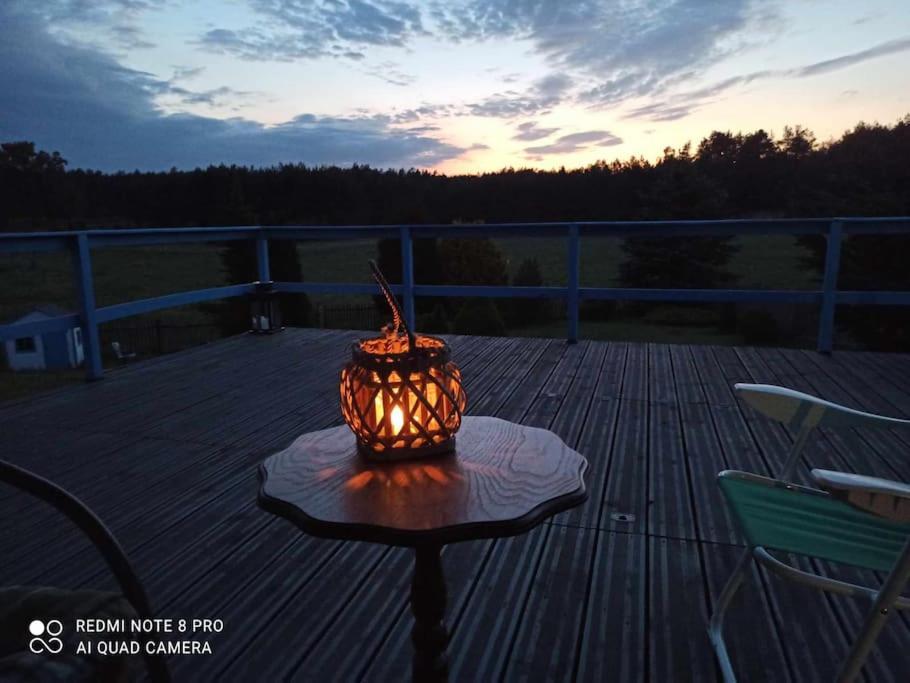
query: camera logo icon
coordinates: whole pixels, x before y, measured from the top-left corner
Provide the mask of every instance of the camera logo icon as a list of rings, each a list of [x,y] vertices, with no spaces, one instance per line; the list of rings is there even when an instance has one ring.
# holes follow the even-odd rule
[[[60,620],[52,619],[45,622],[38,620],[31,621],[28,627],[29,633],[33,636],[29,642],[29,648],[33,653],[38,654],[45,652],[52,654],[57,654],[61,652],[63,648],[63,642],[58,636],[63,632],[63,626]]]

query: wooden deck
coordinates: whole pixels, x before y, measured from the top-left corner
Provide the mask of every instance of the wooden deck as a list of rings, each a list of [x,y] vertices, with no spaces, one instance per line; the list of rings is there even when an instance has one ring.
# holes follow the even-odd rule
[[[485,414],[551,429],[590,459],[590,501],[521,537],[449,546],[443,558],[449,586],[452,681],[714,681],[718,674],[705,632],[706,617],[740,550],[738,536],[718,496],[714,476],[727,467],[766,473],[779,465],[792,435],[738,403],[730,389],[737,380],[777,383],[878,412],[910,416],[910,357],[870,353],[836,353],[831,357],[795,350],[591,342],[570,346],[559,340],[451,337],[455,355],[464,372],[471,414]],[[354,332],[290,330],[273,337],[242,336],[116,370],[103,380],[0,408],[0,445],[5,457],[47,476],[81,496],[110,526],[128,551],[161,616],[223,618],[225,631],[209,639],[213,655],[173,657],[176,680],[400,681],[408,677],[410,648],[407,597],[412,561],[408,550],[314,539],[256,507],[257,463],[302,432],[339,424],[337,377]],[[730,613],[728,626],[735,665],[743,681],[830,681],[866,605],[785,585],[758,571]],[[112,580],[93,551],[50,510],[0,486],[2,523],[0,582],[109,587]],[[823,433],[808,451],[808,463],[910,480],[910,433]],[[891,621],[867,670],[871,681],[906,681],[910,675],[910,627],[904,615]],[[838,570],[855,580],[876,581],[868,572]]]

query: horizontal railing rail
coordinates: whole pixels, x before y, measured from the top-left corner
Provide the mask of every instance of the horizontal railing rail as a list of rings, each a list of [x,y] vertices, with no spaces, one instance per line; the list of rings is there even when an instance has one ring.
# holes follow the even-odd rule
[[[910,217],[850,217],[830,218],[698,220],[662,221],[596,221],[480,224],[417,224],[332,226],[233,226],[194,228],[104,229],[64,232],[0,233],[0,253],[66,251],[72,253],[79,306],[78,312],[35,321],[0,325],[0,341],[82,328],[87,378],[98,379],[103,373],[98,324],[173,307],[259,293],[264,283],[270,291],[289,293],[375,294],[373,284],[271,281],[268,247],[269,240],[292,240],[399,239],[401,244],[402,282],[391,287],[403,299],[405,318],[414,325],[414,301],[417,296],[438,297],[549,298],[562,299],[567,303],[568,342],[577,342],[581,300],[647,301],[716,303],[721,302],[818,305],[820,312],[817,349],[825,353],[832,351],[835,309],[838,304],[910,306],[910,292],[880,291],[841,291],[837,289],[842,239],[848,235],[910,234]],[[822,287],[818,290],[695,289],[582,287],[580,283],[581,238],[590,237],[719,237],[736,235],[815,235],[825,237],[827,245]],[[187,243],[226,242],[246,239],[255,243],[258,281],[176,293],[101,307],[95,305],[91,250]],[[446,238],[565,238],[567,247],[566,287],[425,285],[414,281],[413,239]]]

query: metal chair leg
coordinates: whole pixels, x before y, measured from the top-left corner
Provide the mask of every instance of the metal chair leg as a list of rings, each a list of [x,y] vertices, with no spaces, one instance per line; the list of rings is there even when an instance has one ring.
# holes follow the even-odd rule
[[[725,683],[736,683],[736,679],[723,636],[723,621],[726,611],[742,584],[746,574],[749,570],[752,553],[751,549],[747,548],[740,557],[733,572],[722,590],[708,625],[708,634],[716,655]]]
[[[849,653],[843,664],[836,680],[840,683],[848,683],[856,680],[877,638],[889,617],[895,603],[910,580],[910,540],[909,538],[898,561],[888,576],[877,596],[871,610],[867,616],[863,627],[853,644]]]

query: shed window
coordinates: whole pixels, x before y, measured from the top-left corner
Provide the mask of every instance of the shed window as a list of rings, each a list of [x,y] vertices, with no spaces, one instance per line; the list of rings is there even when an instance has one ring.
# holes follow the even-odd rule
[[[36,351],[35,337],[25,337],[23,338],[19,338],[15,340],[15,349],[17,353],[34,352]]]

